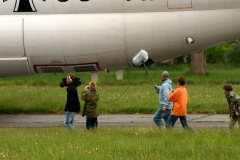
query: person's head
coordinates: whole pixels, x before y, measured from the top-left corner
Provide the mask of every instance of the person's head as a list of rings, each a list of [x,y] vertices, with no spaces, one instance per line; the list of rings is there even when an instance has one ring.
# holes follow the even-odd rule
[[[228,84],[225,84],[223,87],[223,92],[226,94],[231,91],[233,90],[233,89],[232,85]]]
[[[179,85],[183,85],[184,87],[185,83],[185,78],[183,76],[179,76],[177,79],[177,81]]]
[[[96,82],[92,81],[89,83],[89,89],[92,90],[96,90],[97,85]]]
[[[74,80],[75,79],[75,75],[73,73],[69,73],[66,78],[66,80],[67,84],[71,84]]]
[[[170,74],[166,71],[163,71],[161,75],[162,75],[162,80],[164,80],[168,79],[169,75]]]

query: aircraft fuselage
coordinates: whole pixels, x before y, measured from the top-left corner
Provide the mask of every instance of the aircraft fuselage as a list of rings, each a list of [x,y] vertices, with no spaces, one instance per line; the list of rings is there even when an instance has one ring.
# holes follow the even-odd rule
[[[202,50],[226,42],[230,42],[240,38],[240,1],[238,0],[173,0],[148,0],[144,1],[140,0],[92,0],[86,1],[74,0],[63,2],[55,0],[35,1],[31,0],[27,1],[30,7],[21,7],[23,0],[4,1],[0,3],[0,67],[8,68],[8,72],[0,70],[0,77],[31,75],[38,73],[81,72],[97,72],[105,69],[110,70],[120,70],[132,66],[132,58],[142,49],[147,51],[152,61],[159,62]],[[186,43],[186,37],[190,37],[194,39],[194,43],[190,44]]]

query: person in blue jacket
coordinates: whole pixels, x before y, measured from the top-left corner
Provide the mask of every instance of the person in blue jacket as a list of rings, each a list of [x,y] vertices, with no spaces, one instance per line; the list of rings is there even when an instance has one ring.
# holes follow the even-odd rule
[[[169,78],[169,73],[166,71],[165,71],[161,74],[162,76],[162,85],[160,86],[154,85],[154,87],[159,95],[159,99],[160,107],[157,111],[153,117],[153,120],[158,127],[160,128],[164,127],[164,125],[162,121],[162,117],[164,119],[165,125],[166,126],[168,125],[171,114],[172,106],[172,101],[171,103],[168,99],[168,94],[172,89],[172,82]]]

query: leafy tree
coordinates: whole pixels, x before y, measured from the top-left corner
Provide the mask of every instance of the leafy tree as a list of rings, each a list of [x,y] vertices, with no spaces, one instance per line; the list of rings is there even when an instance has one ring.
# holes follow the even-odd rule
[[[228,54],[228,58],[227,56],[228,59],[228,62],[232,64],[238,64],[239,66],[240,62],[240,41],[238,40],[235,45],[234,50],[232,53]]]
[[[204,51],[206,57],[206,61],[209,63],[213,63],[226,62],[226,58],[227,54],[233,52],[234,50],[234,45],[230,43],[227,43],[217,46],[204,50]]]

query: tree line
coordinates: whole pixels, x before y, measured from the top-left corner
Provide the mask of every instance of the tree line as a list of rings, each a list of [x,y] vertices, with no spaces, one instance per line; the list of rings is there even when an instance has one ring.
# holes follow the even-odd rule
[[[229,63],[235,65],[239,64],[240,60],[240,40],[238,40],[234,43],[227,43],[211,48],[205,50],[205,55],[207,64],[208,63]]]
[[[204,57],[205,63],[212,63],[210,64],[219,63],[227,63],[231,64],[236,65],[240,64],[240,40],[235,41],[237,42],[231,43],[225,43],[208,49],[204,50]],[[191,61],[191,54],[189,54],[186,58],[186,56],[175,58],[173,63],[176,64],[189,63],[190,65]]]
[[[206,74],[206,64],[224,64],[239,65],[240,63],[240,40],[238,40],[233,43],[225,43],[214,47],[199,51],[195,53],[190,54],[180,57],[173,59],[170,63],[171,65],[178,64],[188,63],[191,64],[191,68],[190,69],[192,73],[199,74]]]

